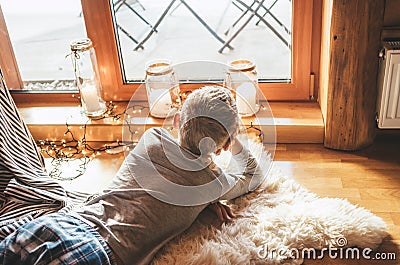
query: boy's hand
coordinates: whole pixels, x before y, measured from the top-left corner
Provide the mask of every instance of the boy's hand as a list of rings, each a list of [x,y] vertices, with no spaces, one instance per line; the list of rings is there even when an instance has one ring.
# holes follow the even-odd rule
[[[230,148],[232,155],[235,155],[241,152],[243,148],[243,146],[239,140],[236,139],[238,138],[234,138],[232,142],[231,141],[231,146]]]
[[[236,217],[229,206],[223,204],[219,202],[209,205],[208,208],[210,209],[217,215],[219,220],[223,222],[227,221],[231,221]]]

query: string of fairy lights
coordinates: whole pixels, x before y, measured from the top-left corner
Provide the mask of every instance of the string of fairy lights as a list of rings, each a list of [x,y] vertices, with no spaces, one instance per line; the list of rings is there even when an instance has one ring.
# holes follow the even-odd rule
[[[129,105],[123,112],[117,112],[117,106],[111,101],[107,103],[107,110],[102,116],[95,118],[88,119],[84,125],[80,126],[82,136],[79,139],[72,130],[72,127],[67,120],[65,124],[66,128],[62,139],[53,139],[37,140],[37,146],[43,154],[51,159],[51,171],[48,173],[50,177],[59,180],[72,180],[81,176],[86,172],[88,163],[93,159],[103,153],[114,154],[129,151],[135,147],[138,141],[131,137],[140,133],[131,126],[130,116],[128,112],[133,114],[140,113],[149,107],[142,105]],[[87,128],[91,120],[100,120],[110,118],[114,121],[118,121],[123,118],[129,133],[131,136],[129,141],[122,141],[118,140],[98,146],[92,143],[95,143],[87,138]],[[245,132],[253,128],[256,132],[261,142],[263,141],[263,131],[251,123],[250,126],[243,128]],[[64,169],[68,167],[70,163],[74,163],[75,174],[65,175]],[[79,100],[79,96],[73,96]],[[265,110],[264,106],[260,107]]]
[[[102,116],[95,118],[87,119],[84,125],[80,126],[82,136],[79,139],[72,130],[72,127],[67,120],[65,124],[66,128],[62,139],[52,139],[38,140],[36,143],[41,152],[47,157],[51,158],[51,171],[49,172],[49,176],[55,179],[62,180],[72,180],[81,176],[85,173],[88,163],[97,156],[105,152],[113,154],[128,151],[136,145],[138,141],[123,142],[119,140],[99,146],[92,143],[95,143],[87,138],[87,128],[91,120],[100,120],[110,118],[114,121],[119,121],[120,119],[125,117],[125,123],[128,127],[128,131],[132,135],[138,134],[138,131],[133,129],[129,120],[126,119],[130,116],[126,115],[129,110],[133,113],[141,112],[148,107],[141,105],[132,105],[121,112],[116,112],[117,106],[111,101],[106,104],[107,110]],[[75,174],[67,176],[64,176],[62,168],[63,168],[63,164],[79,162],[75,167]],[[79,100],[80,100],[79,96],[73,96]]]

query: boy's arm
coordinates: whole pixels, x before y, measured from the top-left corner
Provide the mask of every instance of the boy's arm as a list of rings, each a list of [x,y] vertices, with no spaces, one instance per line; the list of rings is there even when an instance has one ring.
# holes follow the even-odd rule
[[[231,148],[232,157],[235,161],[239,170],[238,172],[228,174],[228,173],[222,171],[219,173],[225,175],[228,184],[227,191],[222,196],[219,200],[229,200],[238,197],[255,189],[261,183],[263,179],[263,175],[255,158],[248,149],[243,146],[238,140],[235,140]]]

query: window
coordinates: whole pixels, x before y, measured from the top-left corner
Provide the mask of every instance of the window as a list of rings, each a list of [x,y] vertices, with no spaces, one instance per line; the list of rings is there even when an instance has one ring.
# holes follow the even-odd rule
[[[18,66],[19,72],[24,83],[23,89],[32,90],[60,89],[62,90],[75,89],[73,84],[74,76],[71,65],[71,58],[65,58],[70,49],[69,44],[71,40],[81,38],[86,36],[85,24],[81,12],[81,7],[80,0],[62,0],[58,1],[44,0],[31,1],[27,0],[16,1],[6,0],[0,0],[2,10],[5,22]]]
[[[174,63],[181,63],[191,61],[211,61],[225,64],[229,61],[240,59],[249,59],[256,63],[259,80],[269,82],[291,82],[291,60],[292,2],[288,0],[267,0],[258,2],[237,0],[209,0],[161,1],[153,0],[127,1],[114,1],[114,24],[116,29],[117,40],[125,82],[133,82],[142,80],[146,62],[162,58],[168,59]],[[199,80],[197,73],[192,76],[187,76],[183,78],[195,81]],[[221,76],[212,76],[214,72],[210,71],[210,78],[217,79]],[[258,11],[253,13],[249,9]]]
[[[137,24],[146,27],[146,24],[125,6],[121,7],[115,14],[111,11],[116,9],[115,3],[119,0],[114,0],[113,4],[108,0],[81,0],[82,14],[85,20],[87,35],[92,39],[97,56],[103,89],[107,100],[129,100],[133,92],[139,85],[135,80],[139,80],[144,77],[144,58],[138,68],[143,70],[143,74],[131,72],[125,72],[124,61],[127,57],[126,51],[134,51],[133,41],[130,48],[121,48],[121,53],[119,49],[122,42],[129,43],[128,38],[113,22],[116,22],[135,37],[143,37],[145,33],[132,31],[122,16],[125,13],[131,12]],[[309,100],[309,88],[311,53],[312,20],[313,12],[313,0],[279,0],[279,2],[292,4],[292,34],[288,41],[291,45],[291,53],[284,61],[289,62],[285,68],[286,74],[283,70],[281,75],[269,76],[267,71],[263,74],[259,62],[256,61],[263,82],[260,83],[260,88],[268,99],[286,100],[290,99],[301,100]],[[0,63],[8,84],[12,83],[17,84],[19,72],[17,67],[18,55],[13,55],[10,41],[8,45],[2,42],[1,48],[9,49],[11,53],[0,53]],[[215,48],[209,49],[214,52],[223,45],[209,33],[182,3],[171,16],[180,15],[191,16],[192,23],[196,23],[202,34],[212,41]],[[207,23],[215,28],[215,22],[202,9],[199,5],[204,1],[190,0],[190,5]],[[228,17],[224,15],[222,26],[231,25],[231,19],[241,12],[238,8],[230,6],[230,1],[221,1],[221,4],[229,7],[233,13]],[[159,12],[154,12],[154,17],[148,13],[147,20],[154,25],[156,20],[160,16]],[[248,34],[243,30],[231,44],[239,49],[241,34]],[[168,25],[170,17],[166,17],[160,26],[160,31],[166,32],[164,26]],[[151,36],[145,48],[153,46],[158,36]],[[227,50],[216,56],[225,56],[220,61],[224,63],[229,60]],[[272,48],[258,51],[259,53],[274,52]],[[186,87],[197,87],[198,85],[189,82]],[[255,39],[245,38],[251,41],[261,41],[255,37],[251,37]],[[0,21],[0,28],[4,28],[5,24]],[[152,2],[143,0],[143,4]],[[140,12],[140,6],[134,6]],[[212,4],[211,0],[206,0],[207,3]],[[24,75],[20,68],[22,79]],[[166,5],[159,7],[165,9]],[[163,1],[167,3],[171,1]]]

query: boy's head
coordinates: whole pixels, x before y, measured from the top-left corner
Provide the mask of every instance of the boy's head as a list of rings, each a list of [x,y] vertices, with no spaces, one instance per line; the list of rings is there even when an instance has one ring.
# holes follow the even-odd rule
[[[196,90],[190,94],[183,104],[180,115],[176,117],[179,121],[180,144],[194,153],[200,155],[204,155],[219,151],[220,149],[228,149],[231,139],[235,137],[238,131],[239,125],[239,119],[236,104],[230,91],[226,88],[214,86],[207,86]]]

